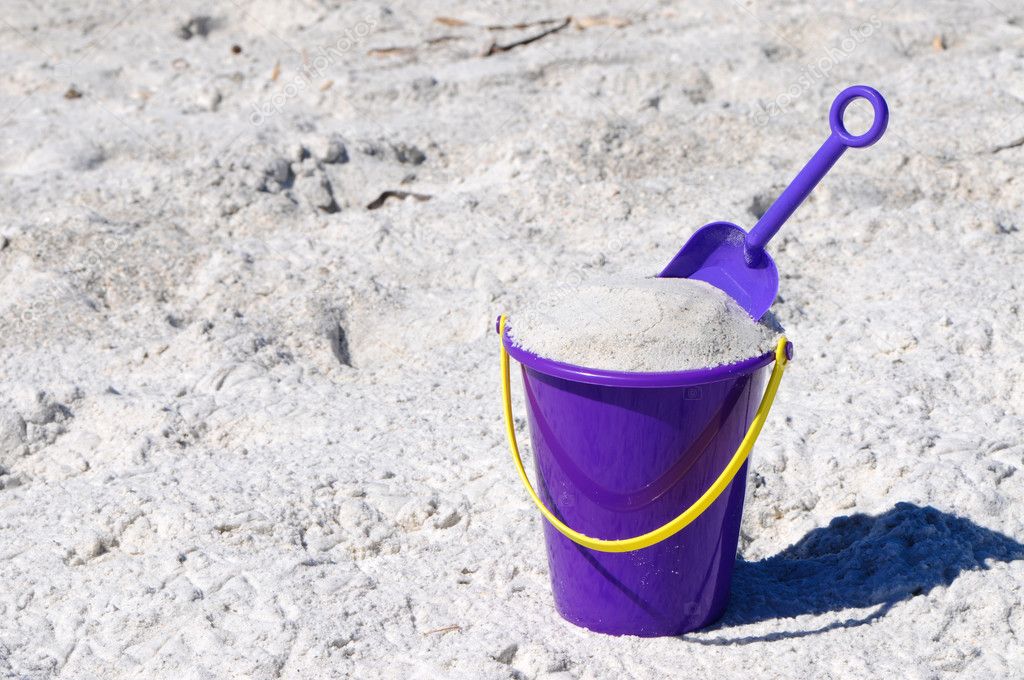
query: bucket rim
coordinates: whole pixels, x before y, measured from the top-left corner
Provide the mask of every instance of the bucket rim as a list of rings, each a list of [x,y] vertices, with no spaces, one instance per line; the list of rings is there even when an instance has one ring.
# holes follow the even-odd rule
[[[692,386],[731,379],[752,373],[773,362],[775,354],[774,349],[763,354],[736,362],[708,368],[665,372],[638,372],[598,369],[547,359],[514,344],[509,334],[507,325],[501,341],[509,355],[524,366],[546,375],[575,382],[615,387],[659,388]]]

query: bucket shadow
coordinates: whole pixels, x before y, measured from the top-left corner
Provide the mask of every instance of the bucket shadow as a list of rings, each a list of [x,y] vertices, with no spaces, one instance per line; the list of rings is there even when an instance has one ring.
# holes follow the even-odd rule
[[[953,582],[964,571],[988,569],[990,559],[1005,562],[1024,559],[1024,545],[1011,538],[980,526],[967,519],[926,506],[898,502],[891,510],[876,516],[861,514],[836,518],[826,527],[813,530],[795,544],[771,557],[756,562],[736,561],[730,604],[723,618],[708,632],[773,619],[878,606],[864,617],[834,622],[816,629],[738,638],[716,638],[684,637],[687,641],[711,645],[736,644],[806,636],[840,628],[855,627],[881,618],[897,603]]]

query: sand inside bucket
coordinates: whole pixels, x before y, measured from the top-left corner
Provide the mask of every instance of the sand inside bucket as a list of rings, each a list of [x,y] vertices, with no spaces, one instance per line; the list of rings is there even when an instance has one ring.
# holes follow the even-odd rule
[[[509,335],[514,345],[549,359],[596,369],[642,372],[691,370],[733,363],[772,351],[781,330],[770,314],[757,323],[729,296],[717,288],[698,280],[649,278],[599,281],[565,289],[509,316]]]

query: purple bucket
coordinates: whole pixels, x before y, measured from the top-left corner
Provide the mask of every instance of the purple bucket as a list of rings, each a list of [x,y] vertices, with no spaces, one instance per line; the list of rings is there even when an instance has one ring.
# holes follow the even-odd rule
[[[658,528],[694,503],[714,482],[735,453],[757,410],[774,353],[706,370],[665,373],[631,373],[594,370],[548,360],[514,346],[507,335],[501,339],[510,356],[522,364],[530,433],[536,464],[537,486],[541,499],[563,522],[583,534],[604,539],[623,539]],[[641,550],[621,553],[600,552],[578,545],[545,522],[544,527],[554,600],[559,613],[570,622],[601,633],[646,636],[677,635],[706,626],[720,617],[727,605],[743,507],[747,463],[724,491],[696,520],[666,540]]]

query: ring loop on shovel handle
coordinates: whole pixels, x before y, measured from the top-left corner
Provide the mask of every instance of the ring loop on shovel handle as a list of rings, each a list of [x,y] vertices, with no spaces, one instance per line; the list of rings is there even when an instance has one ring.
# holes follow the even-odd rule
[[[874,144],[886,130],[889,116],[887,103],[880,93],[873,88],[861,85],[855,85],[845,89],[835,98],[830,108],[829,121],[831,130],[847,147],[862,148]],[[864,133],[860,135],[853,135],[846,129],[843,117],[848,106],[857,98],[863,98],[869,101],[873,109],[873,119],[871,127]]]
[[[590,537],[570,528],[545,506],[529,480],[521,458],[513,423],[510,389],[510,359],[503,342],[506,316],[502,315],[499,322],[502,394],[505,426],[513,461],[526,490],[537,507],[551,525],[570,540],[582,546],[599,552],[620,553],[638,550],[658,543],[674,535],[700,516],[730,484],[745,462],[766,421],[788,360],[786,337],[781,337],[775,350],[775,364],[764,394],[749,428],[735,453],[719,476],[696,502],[676,517],[665,524],[647,533],[632,538],[609,540]]]

